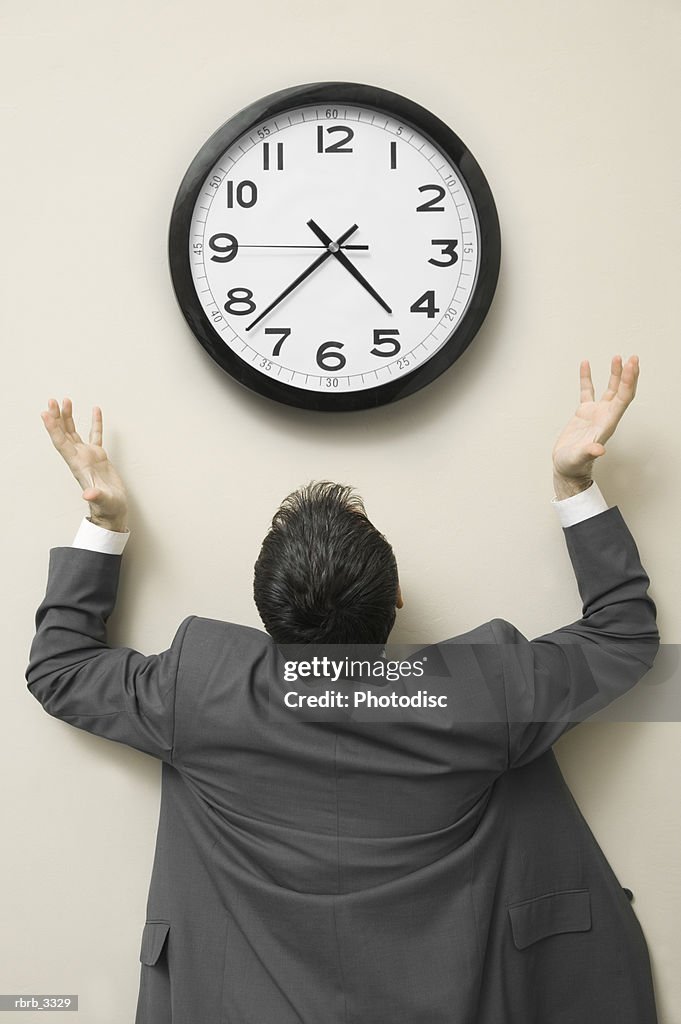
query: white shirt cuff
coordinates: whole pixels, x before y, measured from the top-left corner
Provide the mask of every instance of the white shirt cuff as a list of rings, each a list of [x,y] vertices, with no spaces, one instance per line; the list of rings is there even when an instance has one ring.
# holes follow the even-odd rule
[[[552,503],[558,514],[561,525],[564,528],[607,510],[608,506],[596,482],[592,482],[586,489],[564,499],[558,499],[554,496]]]
[[[130,529],[123,533],[106,529],[95,524],[86,516],[82,521],[71,546],[113,554],[121,554],[130,536]]]

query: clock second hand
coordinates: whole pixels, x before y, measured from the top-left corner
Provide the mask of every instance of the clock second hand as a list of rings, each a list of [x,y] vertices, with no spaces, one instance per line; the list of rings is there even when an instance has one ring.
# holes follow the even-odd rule
[[[331,245],[340,247],[345,240],[351,236],[358,229],[358,225],[355,224],[342,235],[334,242],[330,240],[330,245],[323,248],[327,249],[304,271],[264,310],[259,315],[253,322],[246,327],[246,331],[250,331],[254,327],[303,281],[334,253],[330,246]]]
[[[239,248],[286,248],[309,249],[328,249],[328,245],[317,245],[311,244],[293,245],[271,244],[245,244],[239,243]],[[358,244],[350,244],[348,245],[339,245],[339,249],[358,250],[368,250],[370,246]]]

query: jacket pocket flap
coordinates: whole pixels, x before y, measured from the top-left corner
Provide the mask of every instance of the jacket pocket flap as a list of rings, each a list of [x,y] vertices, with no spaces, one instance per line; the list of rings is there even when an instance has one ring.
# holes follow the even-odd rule
[[[161,952],[170,927],[170,922],[161,920],[147,920],[144,925],[139,959],[143,964],[152,965],[156,963]]]
[[[588,889],[561,891],[530,899],[508,906],[514,943],[518,949],[523,949],[535,942],[551,935],[568,932],[585,931],[591,929],[591,914],[590,893]]]

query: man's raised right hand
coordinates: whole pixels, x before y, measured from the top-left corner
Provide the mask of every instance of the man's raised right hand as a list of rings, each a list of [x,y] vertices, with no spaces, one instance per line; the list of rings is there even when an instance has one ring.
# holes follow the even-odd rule
[[[600,400],[596,402],[589,361],[584,359],[580,365],[580,404],[554,444],[552,453],[553,459],[554,480],[566,486],[569,493],[575,493],[585,487],[590,481],[594,461],[605,453],[605,443],[613,434],[623,414],[635,396],[639,370],[638,355],[631,355],[623,367],[621,356],[616,354],[612,359],[609,383]]]

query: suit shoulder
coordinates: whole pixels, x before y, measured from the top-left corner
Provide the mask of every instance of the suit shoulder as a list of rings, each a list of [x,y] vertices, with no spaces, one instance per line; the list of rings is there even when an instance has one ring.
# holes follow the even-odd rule
[[[203,629],[209,631],[216,631],[228,632],[235,635],[249,636],[253,639],[260,638],[264,641],[271,641],[271,639],[265,631],[248,625],[206,616],[196,615],[192,615],[191,618],[195,629]]]
[[[441,642],[447,645],[468,645],[472,646],[484,644],[515,643],[521,642],[526,639],[517,626],[508,620],[499,617],[495,617],[469,630]]]
[[[271,645],[272,641],[269,635],[262,630],[246,625],[204,616],[192,615],[190,625],[192,643],[200,643],[215,641],[222,643],[236,644],[240,647],[261,648]]]
[[[516,627],[505,619],[495,618],[464,632],[441,642],[445,644],[456,644],[471,645],[497,643],[501,640],[505,640],[510,635],[516,632]]]
[[[507,643],[518,642],[518,638],[522,636],[520,630],[510,621],[500,617],[496,617],[489,621],[489,626],[495,643]]]

